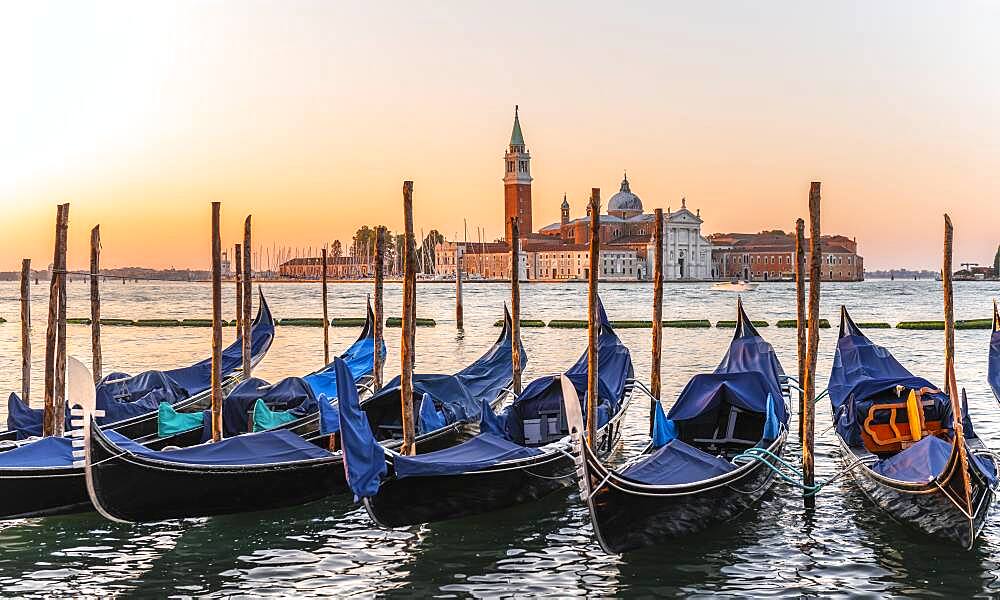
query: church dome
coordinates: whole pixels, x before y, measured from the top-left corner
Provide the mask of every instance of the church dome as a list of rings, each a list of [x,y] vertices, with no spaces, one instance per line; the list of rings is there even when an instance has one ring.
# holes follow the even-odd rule
[[[627,212],[632,212],[641,213],[643,209],[641,201],[639,197],[630,191],[629,183],[626,176],[622,181],[620,191],[612,196],[609,201],[608,207],[608,211]]]

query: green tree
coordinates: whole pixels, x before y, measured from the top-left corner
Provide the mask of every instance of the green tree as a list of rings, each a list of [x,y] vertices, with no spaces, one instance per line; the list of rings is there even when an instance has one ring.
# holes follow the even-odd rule
[[[434,269],[435,259],[435,253],[434,249],[437,243],[443,243],[444,239],[443,235],[435,229],[432,229],[423,240],[419,251],[423,259],[424,273],[432,273]]]
[[[343,255],[342,244],[340,240],[334,240],[331,246],[330,255],[334,258],[338,258]]]

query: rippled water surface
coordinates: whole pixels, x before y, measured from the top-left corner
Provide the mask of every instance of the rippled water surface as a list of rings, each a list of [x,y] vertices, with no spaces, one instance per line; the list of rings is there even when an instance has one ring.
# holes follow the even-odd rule
[[[779,483],[754,514],[709,534],[621,557],[604,555],[593,538],[586,511],[567,491],[541,501],[478,517],[394,531],[379,531],[350,497],[337,497],[289,510],[131,526],[110,523],[93,514],[0,523],[0,593],[7,596],[102,595],[284,595],[489,596],[532,595],[571,596],[695,595],[778,596],[822,595],[983,597],[1000,595],[1000,534],[994,514],[979,545],[971,553],[937,545],[883,519],[847,481],[836,481],[819,495],[814,513],[804,511],[797,490]],[[417,331],[417,371],[452,372],[476,358],[495,338],[509,288],[500,284],[465,284],[465,332],[455,332],[453,285],[421,284],[418,290],[418,316],[437,319],[437,327]],[[846,304],[858,322],[942,318],[939,282],[878,282],[824,285],[822,315],[835,324],[839,305]],[[103,331],[104,369],[130,372],[188,364],[209,355],[210,329],[105,327]],[[210,292],[207,284],[108,283],[102,288],[106,318],[210,317]],[[713,329],[665,329],[663,358],[664,400],[668,406],[693,374],[713,369],[725,350],[732,330]],[[957,340],[958,382],[966,387],[978,434],[1000,447],[1000,411],[985,382],[989,331],[958,331]],[[319,328],[278,328],[275,344],[255,374],[272,380],[313,370],[322,363],[322,334]],[[794,318],[794,287],[772,283],[744,296],[750,316],[773,323],[760,331],[774,345],[787,372],[795,372],[795,330],[774,328],[777,318]],[[564,369],[585,349],[585,330],[523,329],[523,340],[529,356],[526,378]],[[873,340],[890,348],[905,366],[937,383],[941,380],[943,333],[870,330]],[[665,290],[665,318],[734,319],[735,295],[710,291],[708,284],[671,284]],[[584,318],[587,289],[581,285],[522,284],[523,318]],[[0,283],[0,315],[10,321],[0,326],[0,390],[20,390],[17,284]],[[320,316],[318,284],[264,284],[276,318]],[[651,288],[648,284],[602,284],[600,291],[612,319],[649,319]],[[957,318],[987,318],[1000,284],[964,283],[956,287]],[[41,402],[46,282],[33,286],[34,404]],[[817,418],[817,470],[821,480],[837,473],[828,403],[821,402]],[[369,284],[336,284],[331,293],[332,316],[362,316]],[[650,333],[628,328],[619,333],[632,352],[637,378],[649,380]],[[619,459],[645,444],[646,406],[637,401],[631,409]],[[89,327],[68,326],[69,353],[90,364]],[[835,329],[822,330],[818,387],[825,387],[835,347]],[[69,316],[86,316],[89,310],[86,283],[69,284]],[[387,329],[388,375],[398,371],[399,329]],[[331,329],[334,352],[344,349],[358,334],[356,329]],[[389,285],[386,294],[387,315],[399,315],[400,286]],[[225,310],[232,315],[235,290],[227,288]],[[786,455],[798,455],[797,440],[791,440]]]

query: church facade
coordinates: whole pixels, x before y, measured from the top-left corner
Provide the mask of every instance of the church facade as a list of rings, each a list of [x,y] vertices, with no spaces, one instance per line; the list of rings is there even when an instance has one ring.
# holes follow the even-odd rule
[[[506,279],[510,277],[511,217],[518,217],[521,260],[519,279],[526,280],[588,279],[589,275],[589,235],[591,214],[572,219],[570,203],[564,194],[560,210],[560,221],[545,226],[535,232],[532,225],[531,158],[525,143],[518,112],[515,107],[514,123],[509,144],[504,156],[504,201],[505,237],[503,241],[484,243],[445,241],[435,248],[436,271],[440,276],[453,277],[459,265],[468,278]],[[608,200],[606,212],[599,215],[601,250],[599,261],[601,279],[626,281],[649,280],[653,270],[655,214],[645,211],[641,199],[633,192],[626,174],[617,193]],[[702,236],[700,211],[691,212],[682,198],[680,210],[664,212],[664,280],[707,279],[712,275],[711,244]]]

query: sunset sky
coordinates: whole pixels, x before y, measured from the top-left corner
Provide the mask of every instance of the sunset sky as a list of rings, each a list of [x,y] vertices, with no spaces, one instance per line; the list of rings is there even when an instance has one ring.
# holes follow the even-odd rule
[[[55,205],[70,201],[70,266],[85,266],[90,226],[101,223],[104,266],[208,267],[211,200],[223,201],[224,244],[235,243],[244,215],[253,213],[256,243],[317,247],[338,238],[346,242],[360,225],[381,223],[401,228],[401,182],[414,179],[416,230],[437,228],[448,237],[483,226],[490,240],[503,232],[503,153],[510,134],[514,105],[519,103],[524,134],[532,159],[535,227],[557,220],[564,191],[578,216],[591,187],[600,187],[605,198],[616,192],[624,169],[647,210],[679,206],[682,195],[704,217],[703,233],[789,228],[805,211],[809,181],[823,181],[823,231],[857,237],[867,268],[939,267],[943,211],[956,222],[956,262],[991,262],[1000,236],[1000,4],[983,2],[795,2],[783,2],[161,2],[8,2],[0,5],[0,201],[4,226],[0,241],[0,270],[15,270],[24,256],[43,269],[51,259]]]

